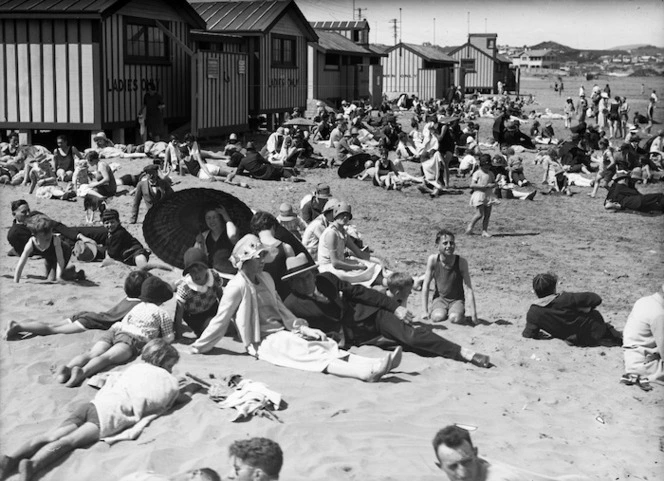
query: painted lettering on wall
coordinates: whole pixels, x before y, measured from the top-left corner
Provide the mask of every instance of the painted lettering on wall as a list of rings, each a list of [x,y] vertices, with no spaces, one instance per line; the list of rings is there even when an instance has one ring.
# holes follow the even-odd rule
[[[107,91],[111,92],[114,91],[122,92],[147,91],[150,84],[154,85],[157,92],[159,92],[160,80],[158,79],[151,78],[133,79],[129,78],[127,79],[107,79]]]
[[[290,79],[282,78],[272,78],[269,82],[269,87],[295,87],[298,85],[299,79],[295,78],[288,78]]]

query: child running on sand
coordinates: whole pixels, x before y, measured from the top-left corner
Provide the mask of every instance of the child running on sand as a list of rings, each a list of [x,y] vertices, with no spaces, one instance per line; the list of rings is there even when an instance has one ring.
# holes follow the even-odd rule
[[[490,170],[491,164],[491,158],[489,154],[480,154],[480,169],[473,174],[471,180],[470,187],[473,191],[471,196],[470,205],[478,209],[465,232],[467,235],[471,235],[474,227],[478,221],[482,220],[482,237],[491,237],[487,230],[488,228],[493,203],[496,203],[493,192],[494,188],[496,187],[494,175]]]
[[[450,231],[443,229],[437,232],[435,242],[439,252],[429,256],[427,263],[422,290],[423,319],[430,318],[432,322],[441,322],[447,319],[454,323],[459,323],[465,321],[465,300],[464,285],[468,292],[469,303],[472,310],[471,320],[474,325],[478,324],[474,292],[471,282],[467,259],[455,254],[455,235]],[[431,306],[429,302],[429,289],[432,278],[435,282],[435,289]]]
[[[206,254],[201,249],[194,247],[185,251],[183,277],[178,283],[176,289],[176,307],[174,323],[175,338],[181,337],[183,321],[193,330],[197,337],[201,335],[207,326],[211,318],[216,315],[219,303],[223,293],[223,280],[217,271],[208,267]]]
[[[11,320],[3,336],[5,340],[14,340],[21,339],[21,333],[25,333],[43,336],[58,334],[72,334],[84,332],[92,329],[107,330],[114,324],[122,320],[129,312],[134,307],[142,301],[139,300],[142,284],[151,274],[144,270],[136,270],[129,273],[124,282],[124,290],[127,296],[106,312],[97,312],[83,311],[75,314],[68,318],[54,324],[39,320],[18,322]]]
[[[51,283],[57,280],[84,279],[86,274],[82,270],[77,272],[73,269],[66,269],[71,257],[71,249],[68,244],[62,241],[59,234],[54,234],[55,221],[43,214],[36,214],[27,220],[27,225],[32,234],[23,251],[15,269],[14,282],[19,283],[24,268],[29,257],[34,253],[39,254],[44,258],[45,276]]]
[[[130,311],[119,323],[115,324],[106,332],[102,335],[89,352],[75,357],[67,364],[58,369],[56,378],[58,382],[63,383],[68,387],[79,387],[85,379],[111,366],[125,363],[138,354],[148,341],[161,337],[169,344],[174,339],[173,326],[173,321],[169,314],[158,306],[173,298],[173,293],[170,286],[165,282],[157,277],[150,277],[142,285],[140,298],[141,302]]]
[[[101,389],[90,403],[80,405],[60,426],[49,432],[38,435],[8,455],[3,455],[0,459],[0,479],[4,479],[18,468],[21,480],[28,481],[33,479],[33,475],[62,459],[75,449],[87,447],[101,440],[116,441],[110,438],[132,427],[140,432],[151,420],[167,411],[178,401],[186,399],[186,392],[179,389],[178,380],[170,373],[179,360],[178,351],[163,339],[154,339],[147,343],[142,350],[142,363],[132,365],[114,379],[110,379]]]

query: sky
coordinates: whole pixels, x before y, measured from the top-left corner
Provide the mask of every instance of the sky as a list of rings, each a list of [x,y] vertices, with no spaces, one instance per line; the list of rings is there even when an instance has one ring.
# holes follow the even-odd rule
[[[401,31],[397,33],[402,42],[419,44],[429,42],[444,46],[456,46],[467,42],[467,33],[498,33],[497,44],[515,46],[534,45],[544,41],[552,41],[578,49],[607,49],[618,46],[641,44],[650,44],[664,48],[664,0],[479,0],[295,0],[308,20],[353,20],[353,7],[362,9],[362,17],[370,21],[370,43],[394,44],[394,33],[391,18],[399,21],[401,8]]]

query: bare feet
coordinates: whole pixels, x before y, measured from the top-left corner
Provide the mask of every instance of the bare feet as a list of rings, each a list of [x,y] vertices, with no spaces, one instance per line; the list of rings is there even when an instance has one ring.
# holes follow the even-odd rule
[[[5,331],[3,335],[4,340],[14,340],[18,338],[21,331],[20,330],[20,326],[17,322],[13,321],[10,321],[8,326]]]
[[[464,233],[467,235],[473,235],[472,229],[471,228],[467,228],[469,229],[466,229]]]
[[[62,384],[66,383],[70,378],[71,376],[71,371],[69,367],[65,365],[63,365],[58,368],[56,372],[56,381]]]
[[[487,238],[492,237],[492,235],[486,231],[483,231],[481,235],[482,237],[486,237]]]
[[[28,459],[22,459],[19,464],[19,481],[29,481],[32,479],[33,471],[32,461]]]
[[[78,366],[71,368],[71,376],[64,386],[71,387],[78,387],[82,384],[86,377],[84,372],[82,368]]]

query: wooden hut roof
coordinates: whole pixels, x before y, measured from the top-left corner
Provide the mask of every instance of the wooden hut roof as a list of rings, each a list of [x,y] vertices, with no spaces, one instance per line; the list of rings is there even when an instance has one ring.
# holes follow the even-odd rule
[[[370,28],[368,20],[361,20],[355,21],[313,21],[309,22],[311,26],[315,29],[322,30],[342,30],[359,29]]]
[[[466,47],[469,47],[475,50],[481,54],[497,62],[510,64],[512,63],[511,59],[501,54],[497,54],[495,58],[471,43],[466,43],[466,44],[456,47],[448,51],[448,55],[454,55],[462,49]]]
[[[382,55],[387,56],[387,52],[393,47],[387,45],[379,44],[371,44],[367,47],[374,52]]]
[[[447,63],[451,64],[458,63],[458,61],[447,55],[438,47],[419,45],[415,44],[401,43],[389,48],[387,52],[388,53],[401,46],[411,51],[425,60],[430,62]]]
[[[355,43],[349,39],[338,33],[319,29],[314,29],[319,38],[317,48],[325,53],[329,52],[334,53],[369,56],[380,56],[381,54],[376,53],[362,46]]]
[[[111,15],[130,2],[132,0],[0,0],[0,12],[4,18],[93,18],[106,17]],[[205,23],[186,0],[169,0],[169,5],[181,14],[187,23],[198,28],[205,28]]]
[[[227,1],[205,2],[194,2],[190,4],[207,24],[207,30],[229,33],[258,34],[266,33],[290,8],[299,19],[308,41],[317,42],[317,37],[314,30],[309,24],[294,0],[279,1],[261,0],[259,1]]]

